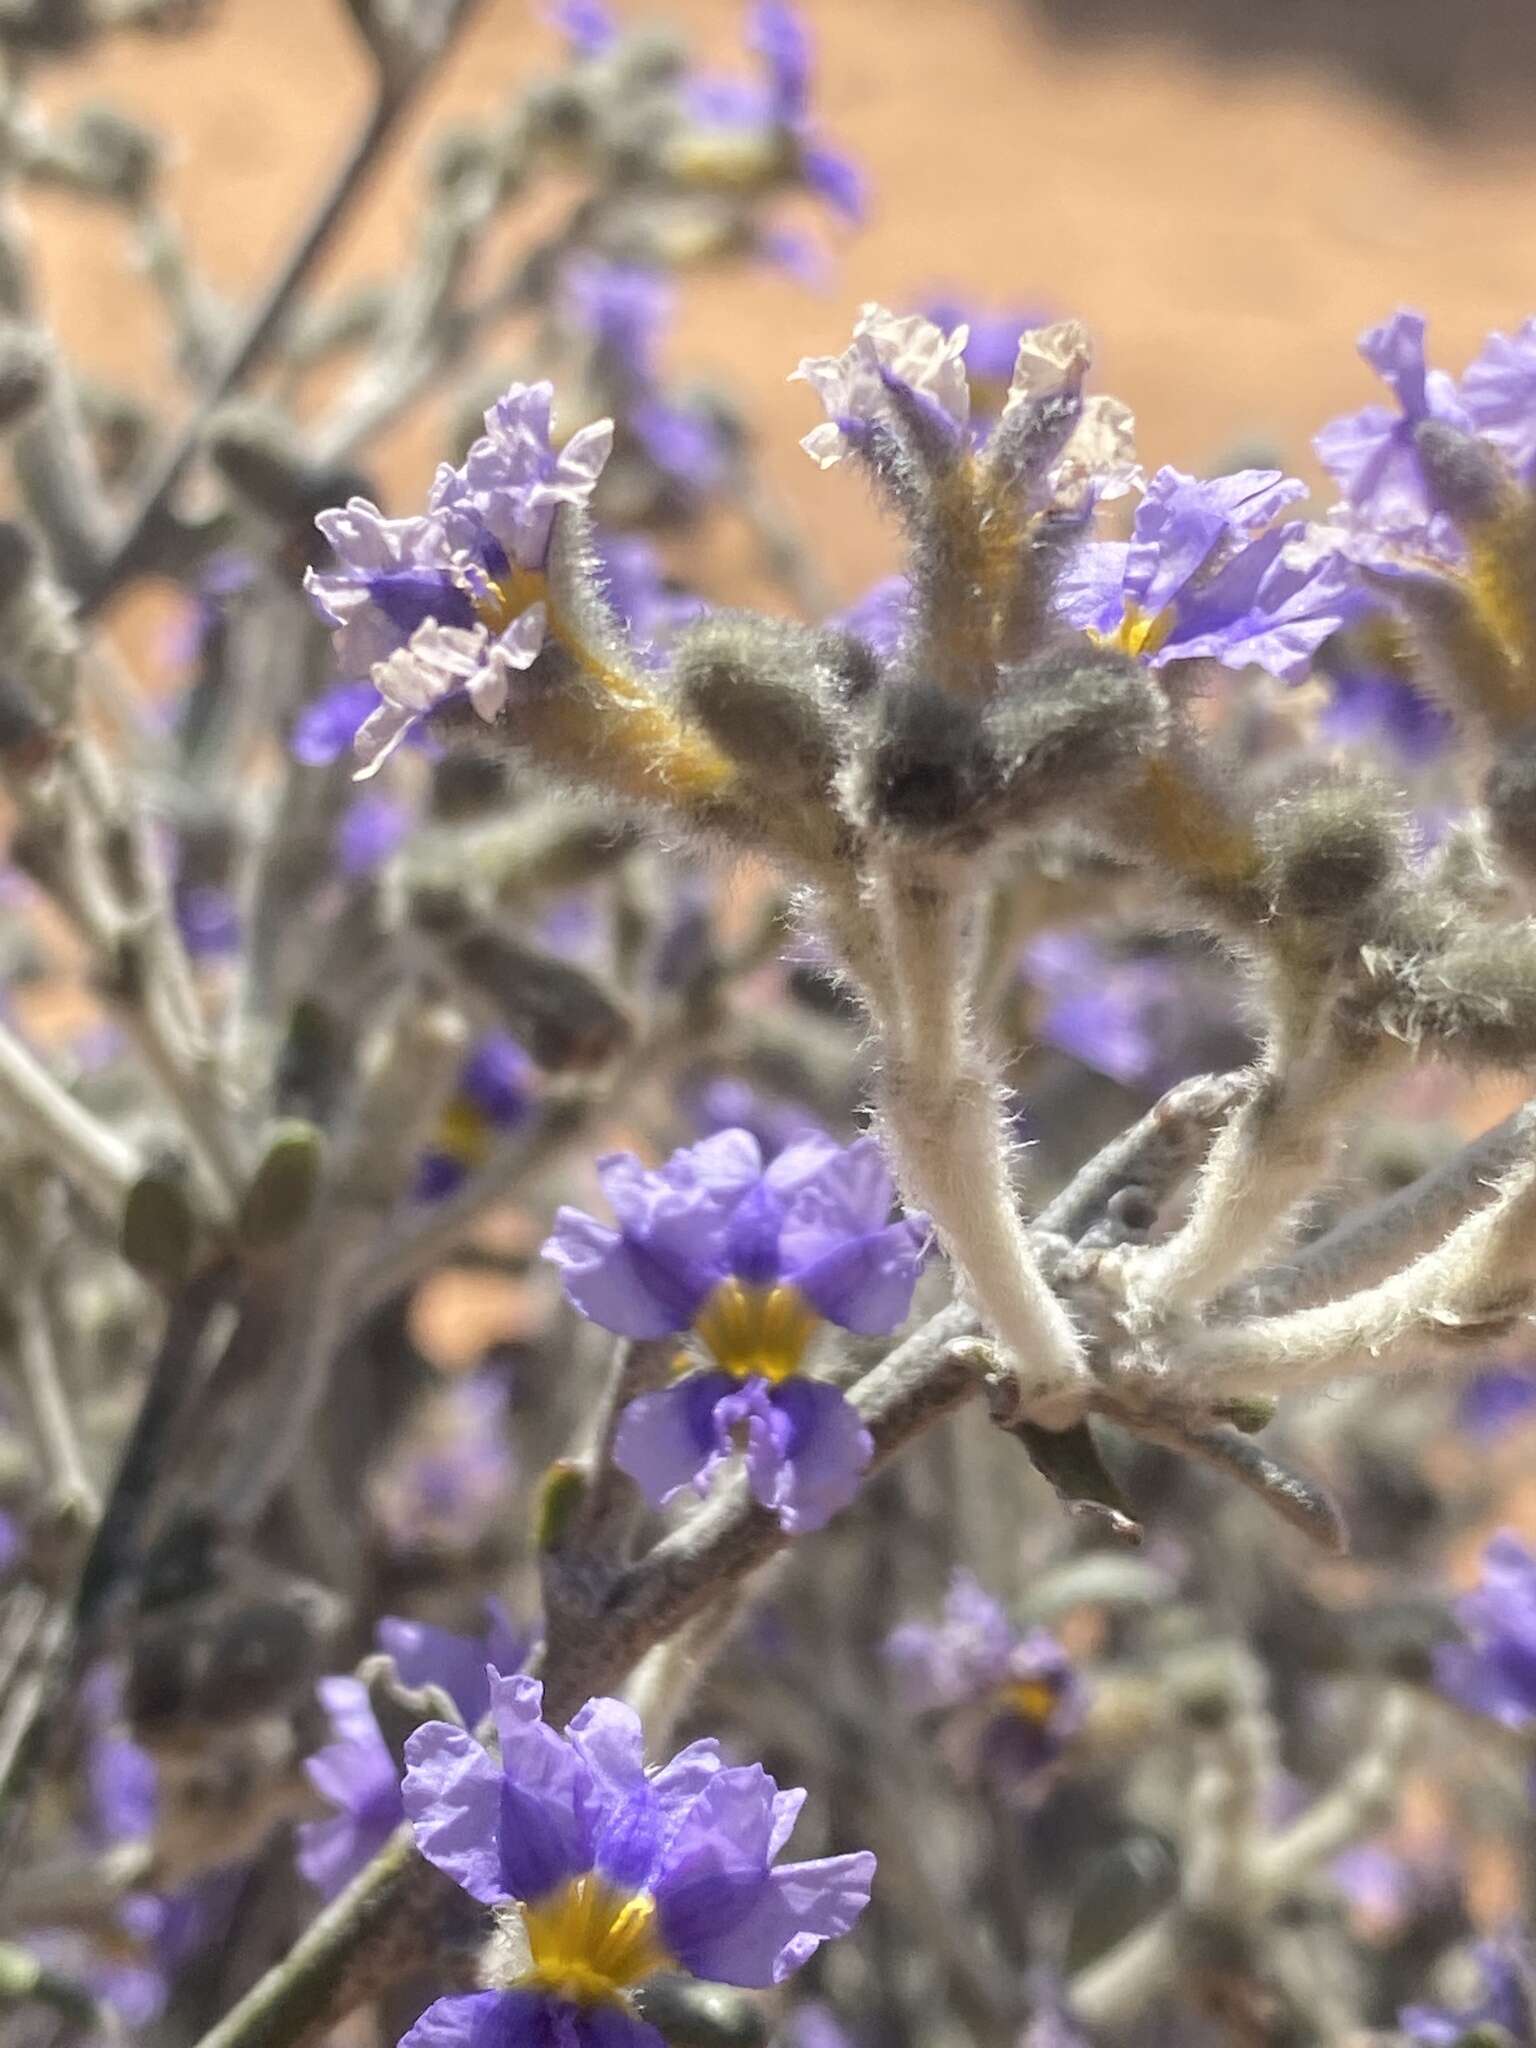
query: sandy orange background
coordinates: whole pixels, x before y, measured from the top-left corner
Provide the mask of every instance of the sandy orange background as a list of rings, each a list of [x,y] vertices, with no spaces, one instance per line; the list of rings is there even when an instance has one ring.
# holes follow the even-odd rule
[[[1324,417],[1365,399],[1370,382],[1351,351],[1356,330],[1405,300],[1431,314],[1443,361],[1458,368],[1484,332],[1536,307],[1536,124],[1495,120],[1502,11],[1490,0],[1478,9],[1490,111],[1439,133],[1359,89],[1341,68],[1298,56],[1215,62],[1193,41],[1151,32],[1170,7],[1121,9],[1142,32],[1069,45],[1051,37],[1021,0],[803,0],[821,46],[818,103],[827,131],[868,169],[876,200],[870,226],[839,247],[836,282],[821,299],[757,269],[689,293],[676,342],[681,367],[728,376],[763,424],[768,472],[818,537],[836,588],[851,593],[890,564],[887,548],[853,478],[816,476],[794,445],[812,418],[807,393],[783,382],[799,354],[837,347],[861,298],[911,303],[939,284],[995,302],[1034,301],[1087,318],[1099,338],[1102,383],[1135,406],[1146,459],[1198,466],[1238,444],[1267,443],[1304,465],[1308,435]],[[89,62],[49,74],[45,94],[58,107],[99,96],[165,125],[179,140],[170,189],[190,243],[215,284],[236,294],[263,276],[340,154],[364,103],[364,71],[341,8],[316,0],[227,0],[210,31],[182,42],[121,37]],[[481,116],[557,58],[558,40],[526,0],[491,0],[340,246],[331,272],[360,273],[401,260],[426,127],[443,116]],[[52,200],[34,209],[49,296],[72,347],[89,366],[150,383],[163,374],[164,334],[144,284],[133,277],[117,221]],[[739,62],[740,9],[724,0],[674,0],[622,14],[672,20],[715,62]],[[399,437],[387,468],[403,498],[437,453],[430,415]],[[1335,0],[1396,38],[1435,19],[1401,0]],[[1232,36],[1253,0],[1206,0]],[[1508,16],[1510,65],[1524,52],[1516,13]],[[1050,0],[1059,19],[1073,19],[1073,0]]]

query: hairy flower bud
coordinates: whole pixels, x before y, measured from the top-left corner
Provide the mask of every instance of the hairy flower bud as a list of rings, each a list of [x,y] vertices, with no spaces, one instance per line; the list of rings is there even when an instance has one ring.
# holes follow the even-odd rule
[[[1011,825],[1034,826],[1106,786],[1119,783],[1163,743],[1169,721],[1166,702],[1146,671],[1132,658],[1107,650],[1092,650],[1077,642],[1050,651],[1005,674],[1005,689],[986,709],[983,726],[1004,774],[1003,811]]]
[[[1536,878],[1536,726],[1527,726],[1501,740],[1498,755],[1486,774],[1482,795],[1490,825],[1504,853],[1530,876]]]
[[[683,703],[722,751],[768,792],[814,797],[825,794],[837,766],[836,734],[818,689],[819,636],[806,629],[741,615],[713,614],[690,631],[678,649],[674,673]]]
[[[1280,916],[1355,922],[1385,884],[1401,872],[1406,838],[1406,820],[1390,806],[1384,791],[1365,780],[1338,776],[1286,796],[1265,813],[1258,828],[1265,861],[1265,884],[1273,910]]]
[[[905,837],[962,843],[983,835],[1002,786],[1002,767],[978,711],[931,684],[919,681],[894,684],[878,699],[873,736],[855,763],[852,796],[856,814],[872,826]]]
[[[1485,441],[1437,418],[1420,420],[1414,431],[1414,444],[1430,496],[1438,508],[1460,523],[1479,525],[1496,516],[1511,495],[1508,477],[1494,449]]]

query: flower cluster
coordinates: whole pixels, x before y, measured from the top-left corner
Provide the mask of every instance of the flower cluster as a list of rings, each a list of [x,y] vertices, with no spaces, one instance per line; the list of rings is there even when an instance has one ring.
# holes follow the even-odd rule
[[[756,1138],[736,1128],[676,1152],[660,1170],[647,1170],[630,1154],[614,1154],[599,1162],[599,1177],[618,1222],[615,1228],[571,1207],[560,1210],[545,1253],[561,1270],[566,1296],[585,1316],[622,1336],[647,1340],[688,1333],[708,1363],[682,1351],[673,1385],[631,1402],[621,1422],[616,1459],[657,1506],[692,1484],[703,1490],[716,1466],[743,1440],[754,1495],[790,1529],[814,1530],[851,1500],[872,1451],[868,1434],[841,1389],[803,1373],[804,1356],[823,1321],[867,1337],[895,1330],[909,1310],[927,1236],[922,1218],[892,1220],[893,1186],[876,1144],[868,1138],[842,1148],[820,1133],[793,1141],[765,1167]]]
[[[551,630],[545,575],[557,507],[585,505],[597,483],[613,440],[610,420],[581,427],[557,452],[551,436],[552,386],[515,384],[485,415],[485,430],[460,465],[440,467],[423,516],[389,520],[366,498],[320,515],[318,523],[335,556],[333,567],[307,572],[306,589],[333,626],[336,660],[353,689],[345,705],[355,706],[357,680],[367,677],[378,700],[355,732],[364,774],[373,774],[431,710],[457,696],[466,699],[483,720],[495,720],[506,701],[510,675],[535,663]],[[312,708],[303,729],[311,758],[323,720]],[[331,698],[328,707],[334,721],[341,699]]]
[[[499,1769],[465,1730],[430,1722],[409,1738],[403,1796],[422,1854],[496,1915],[512,1958],[490,1990],[438,2000],[405,2037],[407,2048],[544,2048],[556,2041],[582,2048],[657,2048],[661,2037],[632,2011],[630,1992],[661,1971],[750,1987],[781,1984],[827,1940],[848,1932],[868,1902],[875,1861],[868,1851],[791,1865],[776,1865],[804,1802],[804,1792],[781,1790],[760,1766],[729,1766],[712,1740],[695,1742],[664,1766],[646,1769],[640,1720],[617,1699],[591,1699],[562,1734],[542,1719],[542,1687],[532,1678],[493,1678],[490,1701],[501,1755]]]

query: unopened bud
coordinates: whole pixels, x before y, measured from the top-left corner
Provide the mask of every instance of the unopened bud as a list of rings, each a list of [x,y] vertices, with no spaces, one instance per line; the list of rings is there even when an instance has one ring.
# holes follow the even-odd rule
[[[985,709],[985,729],[1004,776],[1003,808],[1011,824],[1031,826],[1123,780],[1161,745],[1168,727],[1167,703],[1145,671],[1131,657],[1074,643],[1051,651],[1005,674],[1005,689]]]
[[[319,1184],[324,1144],[320,1132],[308,1122],[289,1120],[277,1128],[241,1202],[236,1231],[242,1245],[254,1250],[268,1249],[291,1239],[303,1228],[313,1208]]]
[[[1438,508],[1459,522],[1476,526],[1495,517],[1512,495],[1509,479],[1492,445],[1439,419],[1427,418],[1414,428],[1414,443],[1429,493]]]
[[[836,742],[831,720],[816,691],[818,636],[807,631],[744,617],[715,615],[694,629],[677,649],[675,673],[683,702],[718,747],[761,787],[787,794],[820,795],[826,792],[836,768]]]
[[[857,799],[872,825],[912,838],[963,838],[977,830],[1001,790],[1002,769],[976,710],[931,684],[912,682],[891,685],[878,699],[876,730],[866,758],[859,763]]]
[[[1387,806],[1384,793],[1361,781],[1340,777],[1282,800],[1264,815],[1259,824],[1259,839],[1264,852],[1266,885],[1272,907],[1278,915],[1312,919],[1354,920],[1386,882],[1401,871],[1406,835],[1404,820]]]

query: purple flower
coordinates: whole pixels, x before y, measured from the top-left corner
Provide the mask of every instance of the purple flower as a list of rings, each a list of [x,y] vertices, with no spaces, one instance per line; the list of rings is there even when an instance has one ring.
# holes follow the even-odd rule
[[[1524,1368],[1491,1368],[1475,1375],[1464,1387],[1457,1405],[1457,1426],[1468,1436],[1484,1441],[1496,1438],[1512,1425],[1529,1419],[1536,1408],[1536,1367],[1528,1366]]]
[[[793,144],[793,163],[802,184],[851,222],[862,220],[865,203],[864,180],[852,162],[824,142],[810,119],[809,105],[812,55],[809,35],[799,14],[783,0],[760,0],[749,16],[747,42],[764,70],[761,82],[711,76],[691,78],[687,84],[686,107],[695,129],[675,158],[675,169],[706,182],[719,175],[739,177],[749,161],[742,145],[759,139],[762,171],[768,176],[782,168],[782,139]]]
[[[545,10],[546,19],[567,41],[577,55],[588,58],[601,55],[617,40],[619,31],[610,10],[598,0],[550,0]]]
[[[676,292],[662,273],[652,267],[612,262],[589,252],[570,259],[561,273],[561,298],[565,313],[576,326],[584,330],[621,376],[639,385],[652,385],[657,375],[655,344],[670,319]]]
[[[1374,405],[1330,423],[1314,439],[1315,452],[1342,490],[1346,505],[1389,534],[1418,533],[1435,518],[1415,444],[1415,429],[1423,420],[1436,419],[1466,431],[1473,423],[1450,375],[1427,368],[1424,349],[1426,325],[1423,315],[1403,310],[1360,337],[1359,352],[1394,392],[1397,406]]]
[[[1331,699],[1320,715],[1318,730],[1334,743],[1373,745],[1386,744],[1406,766],[1422,765],[1443,753],[1455,729],[1448,713],[1405,680],[1384,669],[1351,666],[1330,675]]]
[[[1082,930],[1052,930],[1033,940],[1023,956],[1026,976],[1043,1001],[1033,1027],[1041,1040],[1125,1086],[1162,1090],[1178,1080],[1243,1057],[1243,1035],[1230,982],[1214,965],[1169,953],[1120,954]]]
[[[856,602],[828,620],[829,625],[841,628],[862,638],[881,656],[890,659],[897,653],[907,628],[911,602],[911,586],[906,576],[894,575],[879,581]]]
[[[760,1766],[727,1767],[714,1740],[697,1741],[661,1768],[645,1768],[640,1720],[627,1705],[612,1699],[591,1699],[562,1734],[542,1720],[542,1687],[519,1676],[494,1681],[491,1701],[501,1749],[499,1768],[464,1730],[433,1722],[414,1732],[407,1745],[404,1801],[422,1853],[508,1926],[523,1957],[493,1990],[438,2000],[404,2039],[407,2048],[659,2048],[660,2037],[631,2010],[630,1990],[661,1970],[759,1989],[784,1982],[827,1940],[848,1932],[868,1902],[875,1858],[867,1852],[774,1867],[806,1795],[780,1789]]]
[[[375,1855],[404,1817],[398,1769],[376,1721],[365,1684],[349,1676],[322,1678],[316,1691],[331,1728],[332,1741],[307,1760],[304,1768],[313,1788],[333,1811],[328,1817],[302,1824],[297,1831],[299,1870],[329,1900]],[[516,1670],[528,1655],[529,1639],[515,1632],[498,1604],[487,1602],[489,1628],[484,1640],[465,1639],[427,1624],[385,1618],[375,1632],[379,1648],[394,1657],[402,1682],[413,1689],[434,1683],[446,1691],[467,1724],[473,1726],[486,1712],[491,1695],[487,1665],[502,1673]]]
[[[917,404],[935,435],[958,450],[968,438],[970,397],[963,361],[967,335],[963,327],[947,335],[920,315],[897,316],[873,301],[861,307],[851,343],[838,357],[803,358],[791,379],[809,383],[829,417],[802,439],[802,447],[822,469],[866,450],[888,419],[893,386],[908,403]]]
[[[1304,676],[1318,648],[1359,607],[1352,576],[1342,559],[1329,551],[1316,556],[1301,545],[1306,530],[1301,522],[1275,522],[1283,507],[1305,494],[1305,485],[1276,471],[1248,470],[1204,481],[1165,466],[1154,475],[1136,515],[1129,543],[1089,542],[1065,569],[1057,588],[1058,609],[1070,623],[1156,666],[1178,659],[1211,658],[1233,669],[1256,665],[1287,682]]]
[[[178,882],[173,889],[173,904],[177,926],[188,953],[193,960],[223,959],[239,949],[241,935],[240,920],[233,895],[228,889],[209,883]]]
[[[702,1135],[709,1136],[731,1129],[747,1129],[756,1140],[765,1161],[770,1161],[793,1144],[813,1133],[816,1127],[808,1114],[794,1103],[764,1096],[749,1083],[735,1076],[716,1076],[688,1096],[688,1105],[693,1122]]]
[[[1529,486],[1536,478],[1536,318],[1527,319],[1512,337],[1497,332],[1489,336],[1480,355],[1468,366],[1461,383],[1460,400],[1475,432],[1497,449],[1521,483]]]
[[[369,1489],[373,1513],[393,1549],[402,1553],[464,1553],[474,1550],[504,1514],[516,1468],[506,1430],[507,1384],[498,1375],[482,1370],[435,1390],[417,1413],[411,1431]]]
[[[894,1187],[878,1146],[867,1137],[845,1148],[819,1133],[801,1138],[765,1167],[757,1139],[735,1128],[678,1151],[660,1170],[648,1171],[629,1153],[601,1159],[598,1176],[619,1223],[616,1229],[572,1208],[562,1208],[544,1252],[561,1270],[567,1297],[584,1315],[623,1336],[649,1339],[688,1331],[711,1363],[683,1371],[668,1389],[632,1401],[620,1424],[615,1457],[653,1503],[661,1506],[689,1484],[704,1492],[716,1466],[743,1441],[752,1492],[789,1530],[815,1529],[850,1501],[872,1452],[869,1436],[840,1390],[802,1375],[802,1360],[823,1318],[864,1336],[888,1333],[906,1317],[926,1244],[926,1219],[891,1220]]]
[[[354,747],[360,729],[378,705],[378,692],[371,682],[343,682],[328,687],[297,713],[290,738],[290,748],[296,760],[307,766],[328,766]],[[406,743],[419,746],[425,743],[425,733],[418,727],[406,735]]]
[[[1496,1535],[1484,1551],[1482,1577],[1478,1587],[1455,1604],[1466,1642],[1442,1647],[1436,1654],[1435,1675],[1440,1688],[1453,1700],[1512,1729],[1524,1729],[1536,1718],[1536,1556],[1510,1531]]]
[[[320,514],[317,523],[337,557],[333,569],[308,572],[305,587],[334,627],[337,662],[350,678],[369,675],[378,700],[354,740],[365,774],[373,774],[427,713],[452,698],[466,698],[481,718],[494,721],[505,704],[511,674],[529,667],[542,651],[550,622],[544,573],[556,511],[561,505],[580,506],[591,496],[612,442],[611,420],[582,427],[557,453],[551,437],[552,386],[514,384],[485,415],[485,429],[460,466],[439,468],[424,517],[387,519],[366,499]],[[294,739],[309,759],[328,733],[312,705]]]
[[[1088,1700],[1085,1685],[1059,1642],[1042,1628],[1021,1636],[1002,1607],[969,1572],[955,1572],[937,1625],[910,1622],[896,1629],[887,1640],[885,1652],[905,1707],[914,1714],[938,1713],[954,1718],[983,1773],[1017,1789],[1030,1786],[1059,1756],[1081,1725]]]
[[[640,534],[603,535],[596,546],[600,570],[610,605],[625,622],[644,657],[648,643],[664,642],[703,614],[705,603],[669,579],[652,542]]]
[[[1533,2017],[1533,1962],[1523,1937],[1514,1930],[1499,1939],[1479,1943],[1474,1952],[1483,1982],[1483,1997],[1475,2007],[1458,2012],[1426,2006],[1407,2007],[1399,2013],[1398,2026],[1411,2040],[1439,2048],[1452,2048],[1472,2037],[1478,2028],[1503,2029],[1492,2039],[1507,2039],[1511,2048],[1532,2048],[1536,2041],[1536,2021]]]
[[[517,1128],[533,1104],[533,1064],[517,1042],[501,1031],[483,1035],[460,1071],[459,1083],[442,1116],[435,1142],[421,1160],[415,1191],[419,1200],[438,1200],[457,1189],[489,1155],[495,1135]]]
[[[401,846],[411,830],[411,813],[405,805],[379,791],[370,791],[356,798],[345,811],[335,833],[335,851],[340,872],[349,879],[358,879],[374,872]]]
[[[914,415],[930,448],[957,457],[971,451],[970,394],[964,363],[969,334],[964,325],[947,334],[921,315],[898,316],[872,301],[861,308],[851,344],[837,357],[804,358],[792,377],[811,384],[829,417],[800,444],[823,469],[856,454],[868,458],[879,474],[894,447],[910,436]],[[1072,431],[1043,479],[1032,479],[1030,510],[1087,513],[1095,502],[1123,494],[1139,482],[1129,410],[1112,397],[1080,395],[1092,357],[1089,339],[1081,324],[1071,320],[1020,334],[999,431],[1011,435],[1017,412],[1068,399],[1074,407]]]

